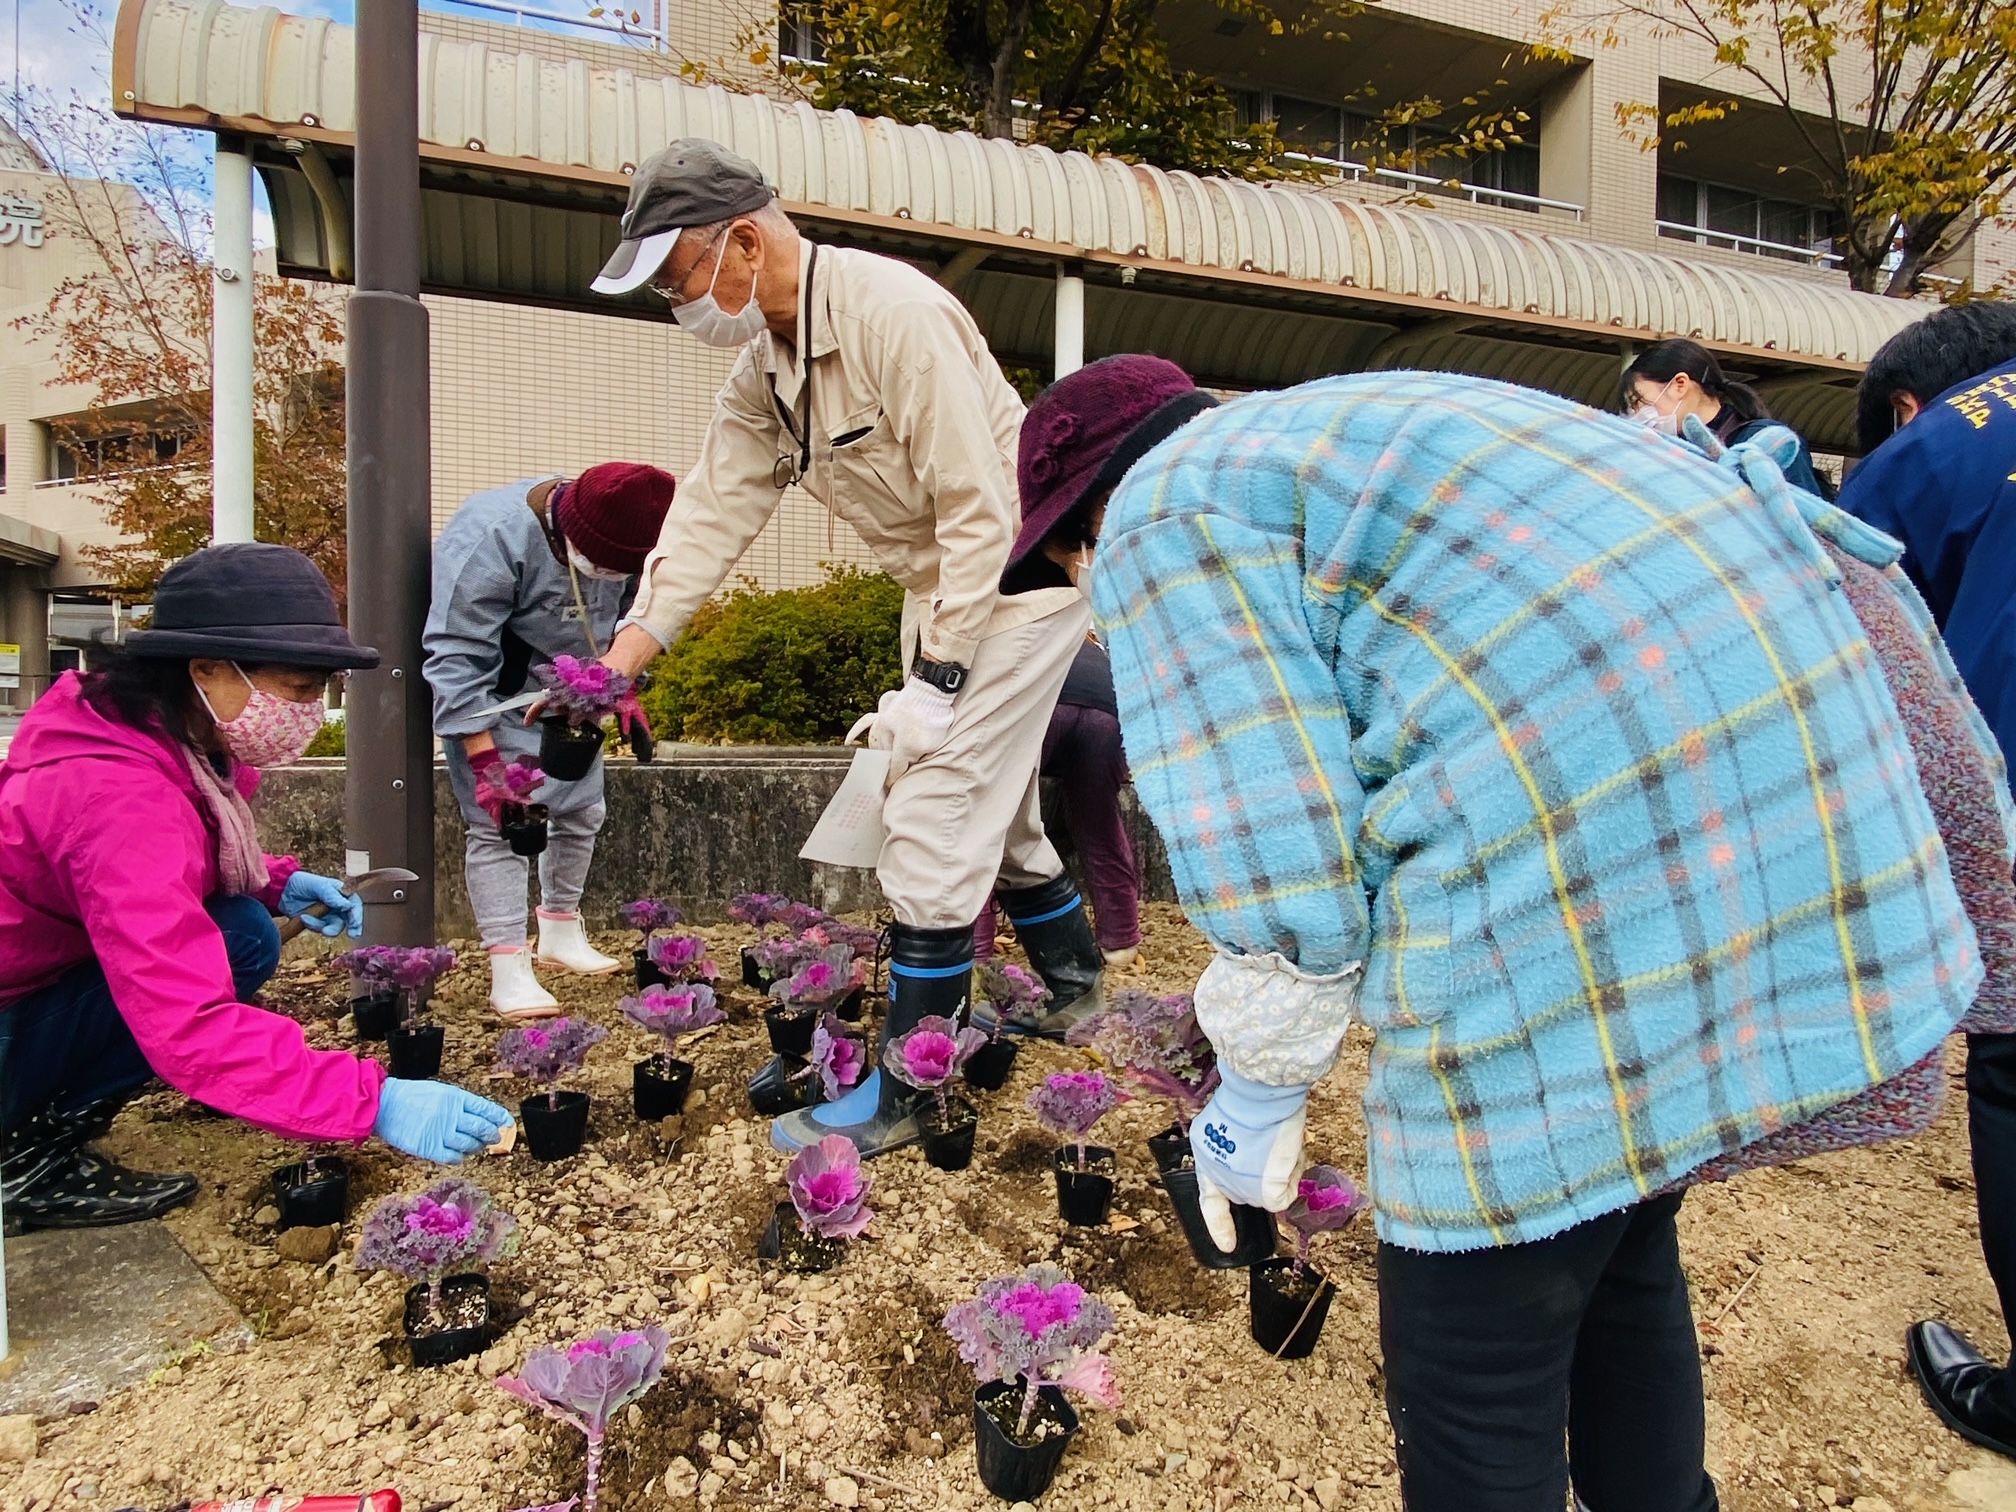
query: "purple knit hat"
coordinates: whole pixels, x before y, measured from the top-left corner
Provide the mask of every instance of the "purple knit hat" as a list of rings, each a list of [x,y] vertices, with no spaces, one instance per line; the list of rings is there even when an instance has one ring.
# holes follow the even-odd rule
[[[1145,453],[1202,410],[1216,404],[1178,365],[1156,356],[1125,354],[1100,359],[1062,378],[1042,392],[1028,410],[1020,434],[1018,480],[1024,522],[1008,558],[1011,566],[1035,550],[1067,514],[1085,499],[1114,486]]]

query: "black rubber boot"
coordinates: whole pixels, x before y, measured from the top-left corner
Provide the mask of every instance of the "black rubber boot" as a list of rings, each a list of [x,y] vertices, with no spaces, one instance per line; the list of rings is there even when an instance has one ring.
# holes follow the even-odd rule
[[[918,928],[892,923],[889,1002],[878,1041],[878,1054],[893,1039],[912,1030],[925,1016],[944,1016],[963,1023],[969,1014],[973,947],[971,926],[938,929]],[[923,1136],[915,1115],[926,1095],[884,1074],[879,1066],[861,1084],[836,1101],[782,1115],[772,1123],[772,1148],[788,1155],[835,1133],[850,1139],[864,1159],[916,1142]]]
[[[8,1235],[48,1228],[111,1226],[154,1218],[193,1199],[201,1184],[194,1174],[159,1175],[133,1172],[85,1147],[107,1131],[127,1098],[121,1094],[63,1114],[49,1109],[30,1119],[7,1140],[5,1155],[0,1157],[0,1198]]]
[[[1032,965],[1052,994],[1046,1012],[1032,1020],[1009,1019],[1003,1026],[1006,1031],[1062,1041],[1073,1027],[1103,1011],[1102,975],[1104,962],[1076,885],[1067,873],[1028,888],[998,889],[996,895]]]

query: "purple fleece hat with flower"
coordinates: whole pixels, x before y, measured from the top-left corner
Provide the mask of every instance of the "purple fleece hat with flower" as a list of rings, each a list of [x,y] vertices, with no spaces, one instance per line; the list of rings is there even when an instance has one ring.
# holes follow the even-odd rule
[[[1146,354],[1123,354],[1100,359],[1053,383],[1031,405],[1021,429],[1017,476],[1024,521],[1009,558],[1011,565],[1031,553],[1082,500],[1117,484],[1132,465],[1169,434],[1217,401],[1197,388],[1190,376],[1171,361]]]

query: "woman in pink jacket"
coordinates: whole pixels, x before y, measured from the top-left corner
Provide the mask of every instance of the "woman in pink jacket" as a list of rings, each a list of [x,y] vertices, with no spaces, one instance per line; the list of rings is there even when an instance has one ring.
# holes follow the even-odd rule
[[[129,1172],[87,1148],[131,1095],[156,1074],[194,1099],[290,1139],[358,1142],[374,1132],[404,1152],[450,1164],[494,1141],[510,1118],[498,1105],[443,1083],[388,1080],[376,1061],[308,1047],[296,1022],[250,1004],[280,956],[276,916],[294,916],[323,934],[361,933],[363,907],[332,880],[260,851],[247,800],[263,767],[296,760],[320,726],[326,682],[340,669],[376,666],[377,653],[350,640],[325,577],[304,555],[284,546],[246,543],[209,547],[174,565],[158,584],[151,623],[82,677],[66,673],[25,717],[0,772],[0,1185],[8,1227],[102,1226],[156,1216],[194,1196],[197,1178]]]

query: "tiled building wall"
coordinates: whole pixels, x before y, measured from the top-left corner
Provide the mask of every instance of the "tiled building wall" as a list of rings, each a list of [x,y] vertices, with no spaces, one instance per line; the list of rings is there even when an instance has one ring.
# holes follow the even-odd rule
[[[683,477],[695,460],[715,395],[734,355],[702,346],[668,324],[430,295],[434,523],[437,531],[469,493],[522,477],[572,471],[609,459],[648,462]],[[817,582],[828,562],[873,565],[859,538],[800,490],[792,489],[732,574],[774,589]]]

